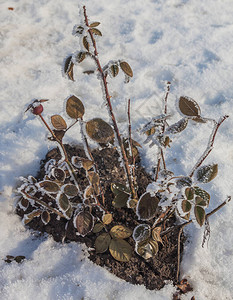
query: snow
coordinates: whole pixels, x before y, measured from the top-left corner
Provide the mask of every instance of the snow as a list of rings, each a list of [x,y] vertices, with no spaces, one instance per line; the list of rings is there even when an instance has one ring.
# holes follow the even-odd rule
[[[65,58],[79,49],[78,38],[72,35],[74,25],[81,22],[80,11],[82,3],[72,0],[40,0],[36,1],[22,0],[1,1],[1,57],[0,162],[0,226],[1,230],[0,249],[0,299],[24,300],[33,299],[83,299],[87,300],[108,299],[170,299],[175,289],[169,282],[161,291],[150,291],[141,286],[135,286],[123,281],[89,261],[82,246],[74,243],[64,245],[55,243],[52,238],[31,232],[23,226],[18,216],[14,214],[15,193],[20,176],[36,175],[40,161],[55,144],[46,140],[47,133],[39,119],[29,113],[23,114],[28,105],[35,99],[50,99],[44,105],[44,117],[48,122],[51,115],[60,114],[68,120],[64,113],[64,99],[73,94],[80,98],[86,106],[85,121],[97,116],[109,122],[107,110],[102,104],[101,88],[96,77],[82,74],[83,69],[91,64],[75,66],[75,83],[68,81],[62,77],[61,70]],[[202,116],[217,120],[225,114],[231,115],[219,128],[213,150],[206,160],[206,164],[219,162],[219,175],[212,181],[202,186],[211,194],[210,211],[232,194],[233,130],[232,106],[233,92],[232,86],[233,78],[233,6],[231,0],[167,0],[123,1],[85,0],[87,11],[90,21],[101,21],[99,28],[104,36],[97,39],[100,60],[104,66],[111,60],[125,59],[131,66],[135,75],[128,85],[124,85],[124,74],[108,80],[113,107],[121,132],[128,132],[125,123],[127,119],[126,100],[131,99],[131,118],[133,138],[142,144],[145,136],[139,134],[137,130],[161,113],[166,82],[171,80],[171,92],[168,98],[168,114],[172,115],[169,125],[180,119],[175,103],[178,97],[185,95],[195,99],[201,108]],[[210,219],[211,235],[209,243],[202,248],[203,229],[198,230],[193,223],[184,229],[189,236],[181,266],[181,276],[187,278],[195,288],[181,299],[190,299],[192,295],[201,300],[233,299],[232,277],[233,253],[232,248],[233,206],[231,202]],[[166,156],[167,166],[177,175],[188,175],[206,147],[213,127],[208,121],[206,124],[189,123],[186,129],[175,137]],[[143,162],[149,172],[155,163],[156,149],[145,145],[141,151]],[[72,143],[81,143],[80,129],[74,125],[66,140]],[[24,255],[27,259],[21,264],[3,262],[6,255]]]

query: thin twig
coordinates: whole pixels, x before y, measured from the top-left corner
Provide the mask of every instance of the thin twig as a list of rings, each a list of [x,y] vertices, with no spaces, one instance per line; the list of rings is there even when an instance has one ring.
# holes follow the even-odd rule
[[[217,123],[215,123],[215,125],[210,137],[210,140],[205,151],[204,152],[197,162],[190,174],[189,176],[191,177],[193,176],[196,169],[199,168],[204,161],[213,149],[213,146],[217,132],[220,126],[220,125],[230,116],[226,115],[222,117],[221,117]]]
[[[105,93],[105,97],[107,102],[107,106],[111,117],[114,130],[119,146],[121,150],[121,153],[124,164],[128,183],[132,193],[132,197],[137,198],[137,196],[134,185],[131,179],[130,169],[129,164],[121,137],[119,131],[113,110],[112,108],[111,101],[107,85],[106,76],[104,73],[99,60],[98,57],[98,53],[96,43],[93,34],[91,30],[88,30],[89,33],[93,44],[94,50],[94,55],[90,56],[94,59],[101,77],[103,84]],[[84,15],[86,26],[89,27],[89,24],[86,12],[86,9],[84,5],[83,7]]]

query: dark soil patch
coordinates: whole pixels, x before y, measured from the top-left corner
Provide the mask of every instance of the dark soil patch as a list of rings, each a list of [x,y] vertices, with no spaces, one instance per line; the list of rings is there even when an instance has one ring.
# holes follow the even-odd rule
[[[146,261],[134,252],[130,262],[118,262],[110,255],[109,251],[101,254],[89,250],[89,259],[98,265],[107,268],[110,272],[123,279],[133,284],[140,284],[144,285],[149,289],[160,289],[165,285],[165,281],[170,280],[175,283],[177,267],[177,240],[178,232],[174,230],[163,238],[163,244],[159,245],[159,251],[156,256]],[[115,225],[122,224],[132,229],[140,223],[132,209],[125,208],[123,209],[114,209],[111,204],[113,200],[113,194],[110,188],[111,183],[125,183],[124,169],[120,166],[118,153],[115,149],[105,148],[101,150],[93,150],[92,153],[99,170],[100,178],[105,178],[102,181],[102,187],[104,191],[104,195],[106,200],[105,205],[108,210],[112,212],[114,221],[108,227],[110,228]],[[51,215],[51,221],[45,226],[40,218],[34,218],[28,225],[31,229],[47,233],[52,235],[55,241],[59,242],[63,241],[67,242],[72,241],[76,241],[81,243],[85,243],[87,247],[94,248],[95,238],[100,234],[88,233],[85,237],[77,236],[76,231],[71,221],[67,224],[67,220],[63,219],[58,220],[57,215]],[[136,167],[136,174],[139,187],[138,192],[139,197],[144,193],[148,184],[152,181],[150,177],[140,165],[140,160],[138,157]],[[47,153],[46,158],[42,160],[40,170],[37,176],[37,180],[43,180],[45,173],[44,167],[47,160],[54,159],[57,161],[61,158],[59,150],[56,148]],[[66,145],[66,149],[69,157],[76,155],[86,157],[83,149]],[[86,175],[84,170],[80,168],[80,173],[78,174],[79,184],[84,189],[87,185]],[[25,213],[29,213],[32,209],[30,206],[25,212],[18,207],[17,213],[21,218]],[[164,230],[168,227],[172,226],[176,221],[175,216],[166,223]],[[126,240],[134,247],[134,242],[132,237]],[[182,239],[181,252],[183,249],[184,236]],[[77,196],[76,202],[80,201]]]

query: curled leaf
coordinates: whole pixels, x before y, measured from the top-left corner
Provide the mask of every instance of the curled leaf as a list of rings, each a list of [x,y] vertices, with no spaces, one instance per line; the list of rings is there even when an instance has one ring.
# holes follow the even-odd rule
[[[84,114],[85,110],[83,104],[80,99],[73,95],[74,96],[69,97],[69,98],[66,103],[66,112],[70,118],[76,119],[81,118]]]
[[[119,72],[119,68],[118,65],[114,64],[113,65],[112,64],[110,68],[111,74],[114,78],[115,77],[117,76]]]
[[[112,141],[114,137],[114,132],[111,126],[100,118],[96,118],[91,120],[86,123],[86,131],[89,137],[95,141],[99,143],[107,143]]]
[[[159,248],[158,245],[157,241],[151,240],[152,239],[145,241],[137,243],[136,242],[135,249],[136,253],[137,253],[145,259],[149,259],[155,255],[157,254]]]
[[[114,258],[115,259],[121,262],[127,262],[131,259],[132,255],[132,248],[129,243],[122,239],[115,239],[117,240],[112,239],[109,246],[109,250],[111,254]]]
[[[72,55],[71,55],[67,57],[64,64],[64,74],[66,74],[70,80],[74,81],[73,75],[73,71],[74,63],[72,61]]]
[[[155,227],[152,231],[152,237],[154,240],[163,244],[160,234],[162,229],[161,227]]]
[[[83,45],[86,49],[89,53],[89,42],[87,40],[87,36],[84,36],[83,39]]]
[[[86,57],[86,52],[80,52],[76,55],[75,60],[76,58],[76,62],[81,63]]]
[[[111,235],[110,237],[109,233],[103,233],[97,237],[95,243],[95,248],[97,253],[105,253],[103,252],[107,251],[111,241]]]

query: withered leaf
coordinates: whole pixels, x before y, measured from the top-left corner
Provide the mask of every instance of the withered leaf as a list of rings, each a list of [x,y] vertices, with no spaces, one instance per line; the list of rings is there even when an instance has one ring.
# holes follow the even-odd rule
[[[81,63],[86,57],[86,52],[79,52],[76,57],[76,61],[79,63]]]
[[[109,233],[103,233],[97,237],[95,243],[95,248],[97,253],[105,253],[103,252],[107,251],[111,241],[111,237]]]
[[[100,36],[102,36],[102,35],[101,31],[95,28],[92,28],[91,31],[93,34]]]
[[[201,226],[204,224],[205,218],[205,210],[200,206],[196,205],[194,209],[195,216],[198,224]]]
[[[118,65],[114,64],[113,65],[112,64],[110,68],[111,74],[114,78],[115,77],[117,76],[119,72],[119,68]]]
[[[155,227],[154,229],[153,227],[152,233],[152,237],[154,240],[163,244],[160,234],[162,229],[161,227]]]
[[[51,116],[51,122],[55,129],[56,128],[58,130],[65,130],[67,127],[66,121],[59,115],[55,115]]]
[[[117,239],[124,239],[130,237],[132,234],[132,230],[123,225],[117,225],[113,227],[112,227],[110,231],[110,236],[111,234],[112,238]]]
[[[94,225],[94,218],[92,214],[91,214],[87,211],[82,211],[76,216],[75,221],[76,226],[78,233],[82,236],[84,236],[92,230]]]
[[[83,39],[83,44],[87,51],[89,52],[89,42],[87,40],[87,36],[84,36]]]
[[[67,211],[69,209],[70,205],[70,203],[68,197],[63,193],[59,195],[57,201],[58,207],[63,211]]]
[[[44,210],[41,215],[41,219],[45,226],[46,225],[49,223],[50,219],[51,219],[50,214],[48,211]]]
[[[87,187],[85,190],[84,195],[85,198],[88,198],[92,196],[94,192],[92,185],[90,185],[88,186]]]
[[[47,180],[39,182],[39,186],[45,191],[48,193],[57,193],[60,189],[60,188],[57,183],[56,183],[52,181]]]
[[[86,123],[86,131],[89,137],[95,141],[99,143],[107,143],[112,141],[114,137],[114,132],[111,126],[100,118],[96,118],[91,120]]]
[[[151,233],[151,229],[150,225],[146,224],[140,224],[134,228],[133,235],[133,239],[137,242],[141,242],[146,240],[150,237]]]
[[[120,66],[122,70],[127,76],[132,77],[133,77],[133,72],[130,66],[127,62],[123,61],[124,62],[120,62]]]
[[[196,176],[197,180],[203,183],[207,183],[214,179],[217,175],[218,171],[218,164],[211,164],[199,168],[196,172]]]
[[[81,118],[84,114],[85,110],[82,101],[75,96],[74,95],[70,97],[69,98],[66,103],[66,112],[70,118],[76,119]]]
[[[167,132],[174,134],[181,132],[186,128],[188,123],[188,119],[184,118],[180,120],[167,128]]]
[[[88,171],[90,169],[93,167],[94,163],[92,160],[86,159],[82,159],[82,165],[84,169]]]
[[[66,176],[64,171],[60,168],[54,168],[53,171],[53,175],[55,178],[56,179],[61,182],[62,182],[64,181]]]
[[[78,193],[78,188],[73,184],[67,184],[63,186],[63,191],[67,196],[72,197],[76,196]]]
[[[59,141],[63,141],[62,140],[65,134],[65,131],[63,130],[53,130],[54,133],[56,137]]]
[[[185,96],[181,96],[179,100],[179,108],[181,112],[182,113],[187,116],[196,116],[196,117],[200,116],[201,112],[200,108],[196,101],[189,97]]]
[[[157,241],[155,241],[151,239],[144,241],[137,243],[136,243],[135,247],[135,251],[146,260],[151,258],[152,257],[157,254],[159,248],[158,245]]]
[[[101,24],[99,23],[101,22],[94,22],[89,25],[91,27],[96,27]]]
[[[148,220],[154,217],[157,211],[159,200],[156,196],[150,196],[152,195],[148,192],[145,192],[140,198],[137,205],[137,209],[136,213],[139,219],[142,220]]]
[[[70,66],[72,62],[72,55],[68,56],[65,60],[64,67],[64,74],[67,74],[69,72]]]
[[[92,171],[89,171],[88,174],[90,182],[91,183],[95,193],[96,194],[98,195],[100,192],[100,180],[99,176],[96,172]]]
[[[122,239],[115,239],[117,240],[112,239],[109,246],[109,250],[111,254],[114,258],[115,259],[121,262],[127,262],[131,259],[132,255],[132,248],[129,243]]]
[[[105,225],[107,225],[111,223],[113,219],[113,217],[111,213],[106,213],[108,214],[103,215],[102,220]]]
[[[24,216],[22,222],[25,226],[26,225],[31,221],[32,221],[34,217],[37,217],[41,215],[42,211],[38,209],[36,210],[35,210],[28,214],[24,214]]]

